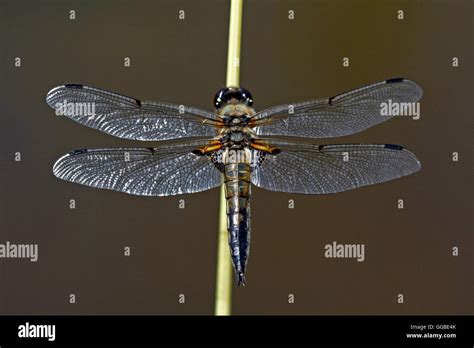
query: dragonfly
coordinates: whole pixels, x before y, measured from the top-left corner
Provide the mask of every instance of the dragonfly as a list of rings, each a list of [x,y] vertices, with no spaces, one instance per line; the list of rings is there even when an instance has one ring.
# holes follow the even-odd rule
[[[300,194],[332,194],[384,182],[420,171],[421,163],[414,154],[400,145],[386,144],[314,144],[311,140],[339,137],[357,133],[390,119],[395,115],[381,115],[381,103],[416,103],[423,95],[422,89],[416,82],[403,78],[393,78],[330,97],[272,107],[257,112],[253,107],[253,98],[248,90],[238,87],[224,87],[214,96],[214,112],[193,107],[155,101],[144,101],[108,91],[79,84],[67,84],[56,87],[49,91],[46,98],[48,105],[57,110],[62,106],[63,115],[83,125],[122,139],[157,142],[153,147],[79,149],[69,152],[57,160],[53,167],[54,175],[63,180],[96,188],[112,190],[140,196],[169,196],[200,192],[224,185],[227,215],[228,242],[238,285],[245,285],[245,275],[250,248],[251,220],[250,198],[253,185],[271,191]]]

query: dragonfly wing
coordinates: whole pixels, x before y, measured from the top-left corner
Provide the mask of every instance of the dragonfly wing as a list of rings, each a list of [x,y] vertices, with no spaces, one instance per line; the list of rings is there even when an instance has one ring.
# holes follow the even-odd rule
[[[191,151],[201,145],[197,141],[186,144],[180,144],[171,146],[165,145],[153,148],[121,148],[87,149],[73,151],[63,156],[54,164],[53,172],[56,177],[68,181],[97,188],[114,190],[141,196],[165,196],[198,192],[210,189],[219,186],[222,182],[222,176],[212,163],[207,156],[194,155]]]
[[[269,190],[292,193],[313,194],[324,194],[341,192],[364,186],[383,182],[414,173],[421,168],[420,163],[413,153],[397,145],[364,145],[360,144],[336,145],[319,145],[300,144],[273,140],[272,144],[280,149],[280,153],[273,155],[266,155],[261,164],[253,169],[251,181],[255,185]]]
[[[344,136],[356,133],[390,119],[394,115],[382,115],[382,103],[404,103],[412,103],[418,101],[422,96],[422,88],[414,82],[406,79],[396,78],[363,87],[329,98],[309,101],[300,103],[277,106],[258,113],[253,117],[256,127],[256,131],[258,135],[279,136],[289,136],[313,138],[324,138]]]
[[[220,118],[213,113],[195,108],[172,104],[150,101],[143,101],[111,92],[91,87],[74,84],[67,84],[54,88],[47,93],[46,102],[60,114],[66,116],[79,123],[117,137],[127,139],[149,141],[156,141],[192,137],[213,137],[217,132],[214,125],[220,122]]]

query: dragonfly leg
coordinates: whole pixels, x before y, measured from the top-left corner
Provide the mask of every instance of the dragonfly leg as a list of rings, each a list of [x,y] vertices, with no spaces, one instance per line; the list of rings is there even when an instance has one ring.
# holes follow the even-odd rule
[[[210,144],[203,147],[197,149],[193,151],[194,154],[199,155],[204,155],[214,151],[220,150],[223,146],[223,144],[218,140],[214,140],[209,143]]]
[[[259,139],[253,139],[251,144],[249,145],[253,148],[273,155],[277,154],[282,151],[281,150],[275,147],[270,145],[264,141]]]

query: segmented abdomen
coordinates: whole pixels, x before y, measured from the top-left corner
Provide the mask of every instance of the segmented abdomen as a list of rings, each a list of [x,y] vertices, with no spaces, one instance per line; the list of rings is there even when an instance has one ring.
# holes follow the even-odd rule
[[[250,195],[251,191],[250,178],[250,165],[246,163],[233,163],[224,165],[224,172],[225,192],[227,204],[227,215],[229,238],[229,244],[235,271],[238,277],[238,284],[245,284],[245,269],[249,253],[250,239]]]

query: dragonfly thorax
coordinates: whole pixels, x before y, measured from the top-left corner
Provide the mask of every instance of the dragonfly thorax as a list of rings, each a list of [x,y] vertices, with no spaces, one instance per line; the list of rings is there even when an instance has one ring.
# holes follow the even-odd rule
[[[246,139],[246,135],[242,132],[238,131],[234,132],[231,132],[229,135],[230,141],[233,142],[239,143],[245,140]]]
[[[231,130],[227,132],[222,136],[221,141],[224,145],[230,148],[242,148],[250,146],[251,140],[252,138],[250,134],[241,130]]]
[[[222,109],[220,114],[223,120],[224,126],[221,131],[221,142],[226,146],[230,148],[242,148],[250,145],[252,137],[252,133],[248,125],[251,118],[250,113],[251,112],[250,108],[242,104],[229,104]]]
[[[239,115],[233,114],[228,114],[223,116],[225,126],[228,127],[234,128],[239,127],[241,128],[247,126],[250,119],[248,115],[244,114]]]

